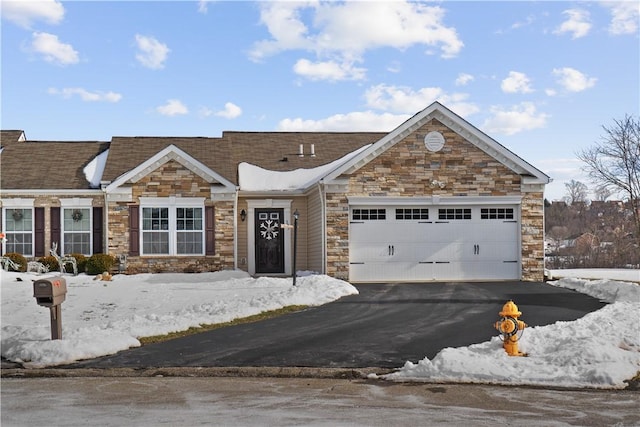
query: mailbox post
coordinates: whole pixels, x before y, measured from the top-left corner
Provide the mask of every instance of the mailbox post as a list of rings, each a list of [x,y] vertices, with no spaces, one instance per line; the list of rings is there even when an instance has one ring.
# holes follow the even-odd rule
[[[37,304],[50,309],[51,329],[51,340],[62,339],[61,310],[61,303],[65,300],[67,291],[66,280],[61,276],[57,277],[47,278],[36,280],[33,284],[34,294]]]

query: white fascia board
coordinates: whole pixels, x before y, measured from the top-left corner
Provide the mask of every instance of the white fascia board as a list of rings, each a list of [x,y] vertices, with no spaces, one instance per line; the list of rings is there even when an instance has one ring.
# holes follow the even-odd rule
[[[5,189],[0,190],[0,194],[4,195],[27,196],[37,196],[41,195],[45,196],[56,195],[72,195],[74,196],[79,195],[94,196],[103,194],[102,190],[96,189],[83,190],[73,189]]]
[[[545,184],[550,183],[550,178],[545,174],[472,125],[464,119],[436,101],[403,123],[391,132],[367,149],[325,176],[325,182],[329,182],[345,173],[352,173],[372,160],[390,148],[396,143],[420,127],[428,120],[435,118],[468,140],[477,147],[496,159],[519,175],[529,175],[535,177],[536,183]]]
[[[106,192],[111,192],[116,188],[128,182],[135,183],[164,164],[171,160],[175,160],[208,182],[213,183],[219,183],[229,188],[230,192],[235,190],[235,185],[188,154],[176,146],[171,144],[133,169],[125,173],[106,186]]]
[[[522,202],[522,196],[436,196],[427,197],[378,197],[374,196],[368,197],[348,197],[348,204],[354,206],[381,206],[385,205],[400,206],[437,205],[463,205],[467,206],[478,205],[520,205]]]
[[[421,122],[423,118],[429,115],[440,104],[435,102],[409,119],[362,152],[329,173],[323,178],[325,183],[329,183],[344,173],[350,173],[362,167],[394,145],[398,141],[403,138],[417,128]]]
[[[528,179],[527,175],[535,177],[537,183],[546,184],[551,181],[550,177],[545,174],[489,136],[452,111],[443,106],[433,117],[437,119],[480,149],[497,160],[516,173],[523,175],[523,179]]]
[[[287,197],[302,196],[308,193],[308,189],[296,189],[292,190],[255,191],[238,191],[238,195],[241,197]]]

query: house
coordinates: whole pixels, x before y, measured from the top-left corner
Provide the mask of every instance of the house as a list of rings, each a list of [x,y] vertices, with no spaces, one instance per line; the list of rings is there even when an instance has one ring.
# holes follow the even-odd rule
[[[27,141],[22,131],[2,131],[0,198],[2,206],[3,253],[17,251],[29,258],[41,257],[53,243],[58,243],[63,254],[107,252],[120,258],[129,273],[152,271],[204,271],[239,268],[253,275],[288,275],[292,274],[293,232],[290,227],[297,212],[296,269],[316,271],[354,282],[391,281],[543,280],[544,263],[543,191],[549,177],[436,101],[390,132],[223,132],[222,137],[114,137],[108,142],[59,142]]]

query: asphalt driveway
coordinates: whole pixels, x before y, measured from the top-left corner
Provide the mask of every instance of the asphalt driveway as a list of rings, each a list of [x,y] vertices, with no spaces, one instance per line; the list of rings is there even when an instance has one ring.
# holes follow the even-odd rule
[[[346,297],[335,302],[259,322],[228,327],[120,352],[115,355],[85,361],[67,366],[84,368],[214,367],[244,367],[249,366],[272,367],[333,367],[356,368],[373,367],[388,368],[399,367],[409,360],[415,362],[425,357],[431,358],[443,348],[464,346],[485,341],[497,334],[493,326],[504,303],[512,298],[523,314],[521,318],[530,326],[551,324],[557,321],[574,320],[602,307],[604,303],[586,295],[542,283],[520,282],[462,283],[386,284],[357,284],[360,294]]]

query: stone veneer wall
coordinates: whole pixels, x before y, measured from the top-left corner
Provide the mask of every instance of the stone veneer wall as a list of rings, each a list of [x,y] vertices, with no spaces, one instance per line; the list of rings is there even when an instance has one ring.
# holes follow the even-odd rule
[[[531,193],[525,193],[521,205],[521,223],[522,263],[522,279],[528,281],[544,281],[544,207],[544,197],[542,192],[533,192]]]
[[[195,272],[214,271],[234,268],[233,221],[233,201],[212,201],[211,196],[211,185],[176,161],[169,161],[136,183],[132,185],[132,192],[133,202],[118,202],[109,204],[109,252],[114,255],[129,253],[129,204],[139,204],[139,197],[205,197],[205,206],[214,206],[215,222],[215,256],[159,256],[155,257],[143,256],[127,257],[127,273],[152,272]]]
[[[348,196],[406,197],[447,196],[524,196],[522,203],[522,276],[524,280],[542,280],[544,264],[543,241],[543,201],[541,193],[521,193],[521,179],[518,175],[441,123],[434,119],[376,158],[349,177]],[[327,209],[327,274],[347,280],[349,271],[348,236],[349,215],[347,194],[329,192],[326,197]],[[424,145],[424,136],[431,131],[439,131],[444,135],[446,143],[440,152],[429,152]],[[445,188],[431,187],[433,179],[445,183]]]

